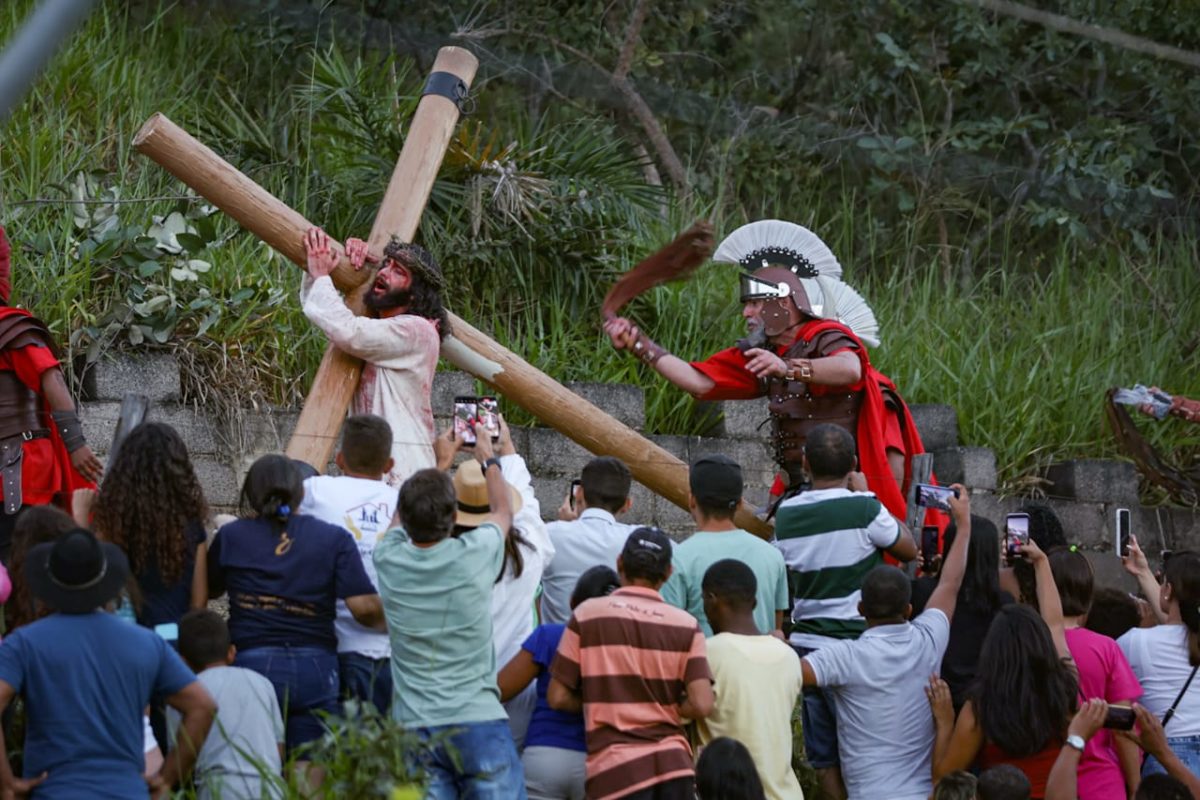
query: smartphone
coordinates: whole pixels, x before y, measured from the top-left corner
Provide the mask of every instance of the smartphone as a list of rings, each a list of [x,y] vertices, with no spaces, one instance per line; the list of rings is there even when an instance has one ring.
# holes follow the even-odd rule
[[[177,641],[179,636],[177,623],[164,623],[156,625],[154,629],[155,633],[163,639],[169,642],[173,642]]]
[[[489,396],[487,397],[480,397],[477,402],[480,421],[484,423],[490,434],[492,441],[495,442],[499,440],[500,434],[498,411],[498,401],[496,397]]]
[[[1117,508],[1115,511],[1115,552],[1122,558],[1128,557],[1129,549],[1130,526],[1131,522],[1129,509],[1125,508]]]
[[[1135,712],[1131,707],[1119,705],[1110,705],[1107,712],[1103,725],[1104,728],[1120,730],[1131,730],[1135,722]]]
[[[1025,513],[1013,513],[1006,516],[1004,540],[1006,559],[1010,562],[1023,557],[1020,548],[1030,540],[1029,531],[1029,515]]]
[[[475,397],[459,396],[454,399],[453,420],[453,431],[455,439],[463,442],[464,446],[472,447],[476,442],[476,433],[474,429],[474,425],[478,415],[478,405]]]
[[[922,528],[921,545],[921,554],[924,566],[923,568],[925,572],[932,572],[933,564],[939,553],[939,532],[937,526],[925,526]]]
[[[947,487],[925,484],[917,484],[917,505],[926,508],[936,509],[948,512],[950,511],[949,499],[957,496],[957,490]]]
[[[573,512],[576,507],[576,491],[581,484],[581,479],[576,478],[571,481],[568,495],[570,508]]]

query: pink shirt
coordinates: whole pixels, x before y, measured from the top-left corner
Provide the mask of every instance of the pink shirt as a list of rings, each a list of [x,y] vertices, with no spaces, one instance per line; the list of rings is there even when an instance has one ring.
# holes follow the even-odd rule
[[[1081,700],[1101,698],[1110,703],[1128,704],[1142,696],[1142,689],[1125,656],[1114,640],[1084,628],[1073,628],[1065,631],[1069,650],[1078,667]],[[1088,742],[1078,767],[1078,797],[1082,800],[1103,800],[1126,797],[1125,781],[1116,753],[1113,732],[1103,728]]]

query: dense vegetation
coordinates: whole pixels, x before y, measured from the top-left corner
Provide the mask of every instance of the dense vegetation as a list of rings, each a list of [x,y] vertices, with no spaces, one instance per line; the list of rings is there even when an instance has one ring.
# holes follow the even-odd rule
[[[83,363],[110,348],[171,348],[185,357],[191,396],[228,403],[299,403],[323,348],[293,300],[298,272],[131,149],[132,134],[153,111],[162,111],[299,211],[341,237],[367,231],[438,44],[471,47],[482,59],[471,113],[461,124],[422,224],[421,235],[453,279],[453,309],[559,380],[625,380],[646,386],[648,426],[658,432],[696,432],[690,400],[610,350],[598,329],[598,301],[615,276],[701,215],[713,219],[720,233],[767,215],[801,222],[825,238],[882,321],[883,343],[871,356],[912,401],[956,404],[965,443],[994,447],[1010,490],[1052,459],[1113,454],[1099,405],[1106,387],[1144,382],[1200,394],[1200,282],[1195,221],[1200,165],[1200,71],[941,0],[851,3],[688,0],[483,3],[312,2],[165,3],[104,1],[0,132],[0,214],[17,246],[16,298],[46,318]],[[739,331],[733,270],[711,264],[690,281],[637,301],[632,314],[675,353],[698,358],[728,344]],[[1200,51],[1200,17],[1167,0],[1061,1],[1052,10],[1178,47]],[[1190,460],[1200,437],[1177,423],[1154,426],[1154,441]],[[7,39],[34,3],[18,0],[0,7],[0,39]]]

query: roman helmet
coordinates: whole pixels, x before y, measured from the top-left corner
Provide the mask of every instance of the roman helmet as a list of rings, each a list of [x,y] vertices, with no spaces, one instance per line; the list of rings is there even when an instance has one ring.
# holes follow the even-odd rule
[[[762,316],[766,336],[774,336],[803,321],[805,317],[836,320],[845,324],[868,345],[878,346],[878,325],[870,308],[857,292],[839,279],[842,273],[841,265],[826,244],[811,231],[797,224],[779,220],[761,220],[741,226],[726,237],[716,249],[713,261],[740,265],[740,301],[764,300]]]

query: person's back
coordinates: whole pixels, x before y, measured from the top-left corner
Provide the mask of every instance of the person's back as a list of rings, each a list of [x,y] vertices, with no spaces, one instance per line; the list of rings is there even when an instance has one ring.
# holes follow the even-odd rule
[[[594,566],[614,567],[629,534],[638,526],[617,522],[616,516],[629,508],[629,493],[632,479],[627,467],[618,458],[600,457],[589,462],[582,471],[580,489],[583,508],[576,520],[558,521],[547,524],[547,534],[554,552],[543,573],[543,593],[541,601],[542,622],[566,623],[571,614],[570,599],[579,578],[586,570]]]
[[[757,588],[754,572],[740,560],[727,559],[717,562],[705,572],[702,583],[705,610],[717,634],[707,640],[707,656],[714,681],[715,708],[708,717],[696,723],[701,747],[721,737],[729,737],[742,743],[749,751],[768,798],[772,800],[803,800],[802,790],[791,766],[792,746],[792,713],[803,686],[801,664],[791,647],[774,637],[758,631],[752,614]]]
[[[732,519],[741,502],[743,483],[741,466],[728,457],[720,454],[699,458],[689,470],[689,507],[698,530],[673,550],[673,573],[662,589],[662,597],[669,603],[688,612],[697,619],[706,636],[713,636],[713,629],[706,617],[701,585],[708,569],[721,560],[733,558],[745,563],[756,577],[757,603],[753,612],[758,631],[765,634],[779,627],[777,621],[788,608],[787,570],[781,552],[759,537],[736,527]]]
[[[27,728],[24,751],[26,775],[49,774],[34,796],[56,798],[145,797],[147,790],[142,774],[144,768],[142,711],[154,693],[172,695],[196,679],[165,641],[148,629],[130,625],[111,614],[99,611],[86,614],[55,614],[22,627],[0,644],[0,678],[25,697]]]
[[[216,613],[206,609],[189,612],[179,623],[179,651],[188,665],[197,672],[198,679],[216,702],[219,708],[210,733],[197,755],[195,777],[198,800],[260,800],[265,795],[274,799],[279,793],[267,776],[279,776],[281,772],[281,748],[285,738],[281,712],[273,685],[267,678],[254,671],[233,666],[234,653],[225,621]],[[173,739],[179,724],[180,714],[169,708],[167,717]]]

